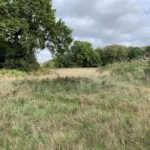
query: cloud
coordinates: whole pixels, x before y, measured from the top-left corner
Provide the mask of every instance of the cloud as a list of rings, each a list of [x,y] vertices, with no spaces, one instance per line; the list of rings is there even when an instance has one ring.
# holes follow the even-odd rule
[[[108,44],[119,43],[126,43],[129,45],[144,45],[150,43],[150,22],[148,18],[150,15],[150,8],[147,6],[150,6],[150,0],[139,1],[141,0],[87,0],[89,1],[83,0],[54,0],[53,4],[57,11],[57,17],[63,19],[67,24],[69,26],[74,30],[73,35],[76,39],[82,39],[80,40],[86,39],[92,42],[94,46],[103,46]],[[95,43],[99,41],[101,43]]]
[[[94,47],[102,47],[106,45],[115,43],[119,44],[132,45],[139,46],[150,45],[150,0],[53,0],[53,6],[56,10],[56,15],[58,19],[62,18],[71,29],[73,29],[73,37],[78,40],[84,40],[88,41],[92,43]],[[49,52],[47,50],[45,55],[40,53],[39,56],[40,61],[48,60],[49,56]]]

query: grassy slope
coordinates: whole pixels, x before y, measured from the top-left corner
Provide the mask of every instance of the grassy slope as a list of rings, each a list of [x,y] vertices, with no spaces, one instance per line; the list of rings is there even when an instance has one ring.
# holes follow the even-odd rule
[[[6,72],[8,77],[10,77],[12,73],[5,70],[0,71],[1,76],[0,87],[0,149],[31,150],[102,150],[150,150],[150,144],[150,84],[145,80],[144,69],[148,64],[145,62],[137,62],[125,63],[111,65],[100,69],[92,75],[87,69],[86,71],[73,69],[73,73],[67,73],[68,77],[64,78],[65,74],[61,78],[61,71],[58,70],[57,74],[57,78],[47,78],[51,74],[46,75],[46,78],[40,78],[39,72],[37,78],[33,78],[25,79],[28,75],[24,73],[17,73],[15,80],[4,79]],[[19,80],[20,75],[23,78]]]

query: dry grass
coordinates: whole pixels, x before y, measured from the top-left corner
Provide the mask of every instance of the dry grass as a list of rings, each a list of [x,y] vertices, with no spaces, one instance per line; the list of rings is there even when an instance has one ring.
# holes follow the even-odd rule
[[[72,77],[81,77],[96,78],[100,75],[99,70],[100,69],[94,68],[74,68],[70,69],[43,69],[35,72],[27,73],[29,74],[25,73],[19,74],[16,73],[17,75],[12,74],[11,71],[7,71],[7,73],[3,70],[4,71],[0,71],[0,81],[15,81],[16,79],[19,80],[30,79],[28,80],[39,79],[39,80],[46,79],[52,79],[57,78],[61,77],[59,78]]]
[[[31,150],[103,150],[149,150],[150,148],[150,96],[150,84],[145,79],[144,69],[147,65],[147,63],[135,62],[127,63],[116,64],[102,68],[97,69],[93,68],[87,69],[82,69],[78,68],[72,69],[61,69],[45,70],[23,75],[17,75],[17,77],[11,77],[11,75],[6,79],[4,73],[0,83],[0,102],[1,106],[0,113],[0,149]]]

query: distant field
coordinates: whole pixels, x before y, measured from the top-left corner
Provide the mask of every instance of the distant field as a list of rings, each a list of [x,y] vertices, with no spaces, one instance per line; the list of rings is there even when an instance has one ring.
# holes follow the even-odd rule
[[[149,67],[147,61],[134,61],[130,63],[120,63],[98,68],[85,68],[63,69],[44,69],[30,73],[14,70],[0,70],[0,143],[0,149],[21,150],[150,150],[150,86],[149,73],[145,74],[145,69]]]

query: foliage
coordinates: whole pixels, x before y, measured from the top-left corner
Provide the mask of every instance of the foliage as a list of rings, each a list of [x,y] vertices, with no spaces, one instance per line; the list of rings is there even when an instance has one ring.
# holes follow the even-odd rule
[[[119,45],[109,45],[111,46],[107,46],[103,48],[100,52],[101,53],[101,57],[103,65],[104,65],[108,64],[122,61],[126,60],[127,54],[127,48],[125,46]]]
[[[72,56],[70,52],[68,51],[67,53],[61,54],[57,54],[55,58],[53,59],[55,63],[55,67],[58,68],[64,68],[75,67],[73,63]]]
[[[93,48],[91,44],[92,43],[81,41],[75,41],[72,47],[71,46],[71,51],[73,62],[76,66],[87,67],[95,67],[99,65],[100,61],[100,59],[98,55]]]
[[[136,59],[144,55],[144,52],[141,48],[137,47],[129,47],[128,50],[128,59],[131,60]]]
[[[126,47],[122,45],[110,45],[108,46],[107,46],[103,48],[97,48],[96,51],[98,52],[99,56],[101,59],[103,65],[105,65],[118,62],[126,61],[130,61],[135,59],[142,58],[144,56],[144,52],[143,48],[135,47]]]
[[[118,62],[131,61],[135,59],[140,59],[144,58],[144,54],[147,57],[149,57],[149,47],[128,47],[121,45],[110,45],[103,48],[98,48],[94,49],[90,43],[82,41],[75,41],[71,48],[69,49],[67,49],[67,51],[63,53],[58,53],[53,58],[53,62],[55,67],[61,68],[66,67],[64,68],[73,67],[96,67],[98,66],[110,64]]]
[[[145,54],[147,58],[148,57],[150,60],[150,46],[147,46],[145,50]]]
[[[49,44],[51,44],[50,47],[51,47],[50,49],[53,54],[63,54],[67,51],[68,51],[70,47],[70,43],[71,44],[73,39],[72,38],[71,36],[72,30],[65,25],[65,22],[64,22],[60,19],[56,24],[55,36],[53,37],[52,41],[53,42],[48,44],[48,48],[49,48]]]
[[[55,62],[53,58],[52,60],[50,60],[42,64],[42,67],[47,68],[55,68]]]
[[[71,48],[62,55],[57,55],[56,58],[56,67],[96,67],[100,65],[100,58],[98,54],[93,48],[91,44],[91,43],[86,42],[82,41],[75,41]]]
[[[20,3],[20,0],[2,0],[0,4],[0,39],[6,43],[2,45],[2,51],[6,54],[0,61],[1,67],[15,68],[19,68],[24,69],[24,68],[29,69],[29,66],[33,65],[34,67],[38,65],[35,57],[36,49],[42,49],[46,47],[54,53],[64,51],[68,47],[72,40],[71,35],[71,30],[66,26],[64,22],[60,20],[57,22],[55,18],[55,12],[52,8],[52,4],[51,0],[22,0]]]

